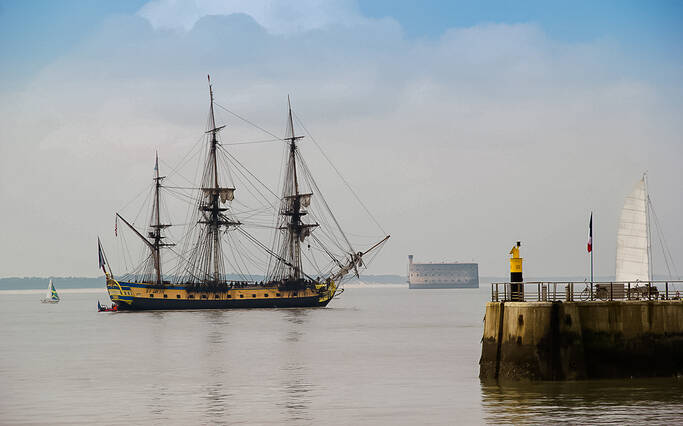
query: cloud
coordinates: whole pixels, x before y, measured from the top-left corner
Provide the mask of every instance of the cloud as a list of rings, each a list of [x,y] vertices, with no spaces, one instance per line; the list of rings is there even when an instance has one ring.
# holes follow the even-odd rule
[[[138,13],[149,21],[156,28],[164,28],[189,30],[203,17],[213,15],[247,14],[269,32],[275,34],[290,34],[324,28],[336,25],[352,25],[367,20],[360,15],[355,1],[351,0],[336,1],[310,0],[289,1],[283,0],[262,0],[258,1],[250,0],[202,0],[190,1],[168,0],[154,0],[142,7]]]
[[[668,64],[646,64],[654,71],[633,73],[634,63],[618,45],[602,40],[577,44],[556,42],[535,24],[488,24],[451,29],[435,40],[407,39],[395,20],[370,20],[359,15],[353,3],[298,3],[290,10],[303,24],[288,27],[283,3],[229,3],[153,1],[136,16],[113,16],[92,36],[46,67],[24,91],[3,93],[0,111],[2,133],[0,175],[6,222],[17,225],[3,229],[2,275],[95,275],[91,248],[96,234],[110,234],[112,214],[128,204],[150,178],[155,148],[170,165],[180,161],[203,132],[207,109],[206,74],[211,73],[218,102],[277,134],[283,134],[286,97],[291,93],[297,113],[393,238],[370,272],[402,273],[408,252],[424,260],[479,260],[481,275],[505,275],[508,244],[523,240],[530,275],[577,275],[584,271],[587,210],[596,210],[597,272],[605,275],[613,273],[616,222],[623,198],[643,170],[649,170],[652,193],[660,219],[670,234],[674,258],[683,254],[680,187],[683,177],[677,163],[682,156],[680,82],[663,82],[651,77]],[[301,146],[341,222],[356,235],[376,232],[309,139]],[[277,186],[280,149],[266,145],[235,147],[235,154],[272,186]],[[261,140],[265,135],[220,110],[225,141]]]

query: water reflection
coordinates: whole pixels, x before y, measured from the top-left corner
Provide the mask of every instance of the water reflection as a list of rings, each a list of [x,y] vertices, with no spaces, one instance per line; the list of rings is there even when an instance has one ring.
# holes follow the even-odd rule
[[[151,392],[151,400],[148,405],[150,411],[156,421],[164,421],[169,420],[168,413],[168,408],[169,394],[168,389],[165,385],[159,384],[153,384]]]
[[[579,422],[583,423],[600,422],[618,423],[653,422],[668,424],[680,422],[681,410],[683,410],[683,380],[673,378],[657,379],[605,380],[590,381],[514,383],[505,384],[481,383],[482,401],[486,421],[490,423],[520,423]]]
[[[282,311],[286,314],[284,316],[286,320],[290,325],[288,329],[286,337],[286,341],[291,342],[298,342],[302,334],[302,325],[306,323],[307,318],[309,314],[308,309],[289,309]]]
[[[289,421],[295,424],[299,424],[303,421],[311,422],[312,418],[309,411],[312,400],[309,393],[312,389],[305,359],[304,337],[304,332],[310,324],[309,317],[310,309],[288,309],[283,311],[288,325],[285,338],[286,346],[286,355],[281,366],[282,379],[283,399],[278,405],[284,408],[284,413]]]
[[[222,351],[222,345],[225,340],[225,334],[230,330],[230,324],[226,317],[225,312],[220,310],[212,310],[208,311],[205,311],[201,317],[201,322],[208,324],[209,327],[206,344],[208,353],[211,354]]]
[[[225,391],[223,383],[219,381],[207,385],[205,389],[205,393],[202,397],[206,402],[207,406],[205,411],[206,415],[210,420],[211,424],[225,424],[227,416],[227,403],[229,394]]]
[[[203,353],[206,371],[203,376],[211,378],[204,386],[202,398],[207,406],[203,411],[211,424],[226,424],[226,420],[229,413],[229,398],[230,394],[224,387],[229,380],[225,366],[225,361],[229,356],[224,345],[226,339],[226,335],[230,330],[229,316],[225,311],[219,310],[203,311],[200,317],[202,324],[208,324],[208,329],[205,341],[206,349]]]

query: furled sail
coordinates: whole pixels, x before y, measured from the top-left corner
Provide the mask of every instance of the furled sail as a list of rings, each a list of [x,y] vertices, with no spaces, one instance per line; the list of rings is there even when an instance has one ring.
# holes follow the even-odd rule
[[[225,204],[228,201],[234,200],[234,194],[235,188],[201,188],[202,192],[203,192],[206,199],[210,199],[212,195],[218,193],[221,203]]]
[[[226,201],[232,201],[234,198],[234,188],[222,188],[220,189],[219,190],[219,195],[222,203],[226,203]]]
[[[616,281],[649,281],[649,252],[647,206],[647,196],[644,176],[636,185],[632,192],[625,199],[618,228],[617,241],[616,266]]]
[[[310,193],[306,194],[302,194],[300,195],[301,199],[301,205],[304,207],[309,207],[311,202],[311,198],[312,194]]]
[[[307,225],[303,225],[299,236],[300,242],[304,242],[305,238],[309,237],[311,235],[312,229],[313,228],[319,225],[315,224],[305,224]]]

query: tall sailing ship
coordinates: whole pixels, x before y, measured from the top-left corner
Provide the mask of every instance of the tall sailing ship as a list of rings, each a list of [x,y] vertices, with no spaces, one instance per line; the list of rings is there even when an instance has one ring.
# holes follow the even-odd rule
[[[116,219],[122,221],[145,246],[144,260],[122,277],[114,277],[101,244],[98,239],[99,263],[105,274],[108,294],[119,310],[255,308],[308,307],[324,307],[344,289],[340,285],[345,277],[352,273],[358,276],[360,268],[366,266],[368,253],[377,251],[389,239],[388,234],[363,252],[355,250],[320,192],[300,151],[299,142],[303,137],[296,135],[291,104],[288,99],[288,108],[286,137],[280,140],[286,144],[281,193],[266,204],[274,237],[270,246],[247,230],[247,221],[240,218],[232,204],[240,201],[227,164],[237,165],[239,174],[253,178],[257,182],[244,189],[250,193],[258,192],[257,187],[268,189],[229,152],[219,140],[218,134],[226,126],[217,126],[214,110],[216,104],[212,86],[209,78],[210,107],[205,142],[205,156],[201,181],[198,187],[181,188],[194,191],[192,214],[178,251],[166,233],[171,224],[162,222],[162,193],[165,177],[160,175],[158,153],[154,169],[151,220],[145,233],[117,212]],[[264,256],[265,275],[244,274],[246,259],[257,257],[255,250]],[[168,250],[173,252],[177,259],[175,270],[166,273],[163,258]],[[244,210],[248,220],[258,208]],[[306,262],[315,272],[303,270]],[[305,253],[302,244],[309,249]]]

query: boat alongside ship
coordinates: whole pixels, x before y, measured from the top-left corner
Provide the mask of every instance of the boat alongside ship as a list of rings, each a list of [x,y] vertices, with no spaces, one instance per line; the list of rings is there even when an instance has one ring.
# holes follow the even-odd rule
[[[120,221],[146,246],[146,255],[137,268],[120,278],[114,275],[98,238],[99,264],[106,276],[106,286],[110,297],[120,310],[203,309],[323,307],[344,290],[340,285],[348,274],[359,275],[359,268],[367,267],[367,254],[380,248],[389,239],[388,234],[363,252],[355,250],[322,195],[300,152],[299,142],[303,137],[295,134],[291,105],[288,101],[287,136],[280,140],[286,143],[281,195],[272,201],[267,200],[266,211],[275,212],[274,227],[272,215],[269,220],[274,236],[270,247],[246,229],[247,223],[238,216],[233,206],[237,189],[227,167],[229,163],[241,165],[219,140],[218,133],[226,127],[216,125],[213,89],[209,78],[210,106],[205,148],[206,152],[201,181],[197,187],[183,188],[194,192],[190,228],[183,236],[181,252],[172,251],[178,256],[175,272],[165,275],[161,254],[177,245],[169,242],[165,231],[172,225],[162,222],[161,193],[165,176],[160,176],[158,154],[155,162],[151,218],[146,234],[117,212],[115,220]],[[241,280],[227,280],[228,265],[240,274],[257,249],[265,258],[266,273],[262,280],[256,281],[252,275],[244,273]],[[253,194],[263,184],[249,171],[239,170],[257,181],[245,190]],[[239,241],[249,243],[249,248],[237,244],[233,234],[239,236]],[[315,271],[305,272],[304,262]],[[304,217],[311,217],[316,221],[306,222]],[[252,217],[257,208],[247,211]],[[309,252],[301,250],[304,243]]]

